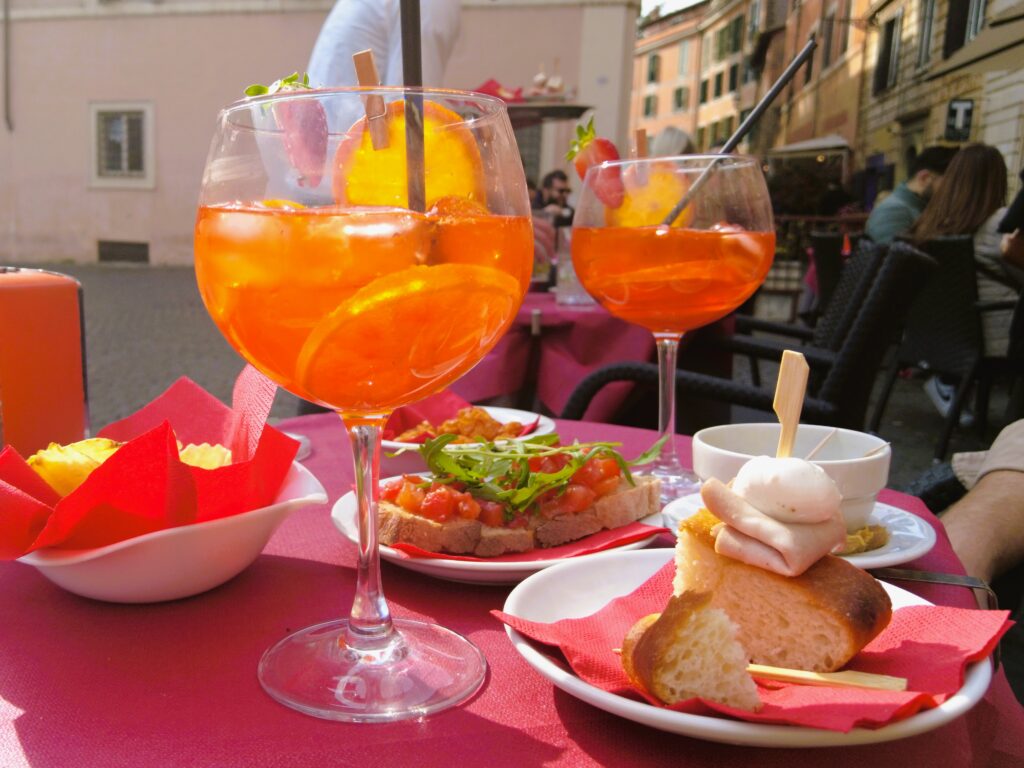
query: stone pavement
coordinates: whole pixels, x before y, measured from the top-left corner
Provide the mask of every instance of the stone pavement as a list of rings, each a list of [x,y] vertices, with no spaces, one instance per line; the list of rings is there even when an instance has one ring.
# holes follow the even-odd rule
[[[218,332],[203,307],[191,269],[138,266],[60,264],[47,267],[76,277],[83,285],[86,322],[88,377],[91,417],[94,430],[127,415],[162,392],[180,376],[187,375],[223,401],[229,401],[232,384],[243,363]],[[897,381],[880,433],[893,444],[892,487],[902,488],[931,466],[931,455],[942,421],[923,392],[921,381]],[[994,395],[989,434],[983,437],[971,430],[957,429],[952,444],[952,450],[976,450],[987,446],[1003,422],[1001,411],[1006,396]],[[297,414],[298,400],[280,391],[272,416],[287,417]],[[765,380],[771,381],[774,374],[766,370]],[[752,415],[735,413],[734,420]]]

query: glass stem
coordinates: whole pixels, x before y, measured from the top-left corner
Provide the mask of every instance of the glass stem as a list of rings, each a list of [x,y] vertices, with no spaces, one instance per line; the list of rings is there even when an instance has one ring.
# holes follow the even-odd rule
[[[380,563],[378,544],[378,488],[380,457],[380,436],[384,418],[374,422],[346,425],[355,467],[355,493],[358,505],[358,561],[356,590],[345,639],[349,647],[358,651],[374,651],[388,646],[394,634],[389,610],[381,586]]]
[[[678,466],[678,461],[674,439],[676,420],[676,372],[678,348],[682,335],[655,334],[659,375],[659,439],[667,437],[660,452],[660,464],[667,466]]]

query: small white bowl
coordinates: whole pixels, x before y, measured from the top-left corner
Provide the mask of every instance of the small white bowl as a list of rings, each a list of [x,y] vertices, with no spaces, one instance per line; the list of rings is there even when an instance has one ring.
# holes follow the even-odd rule
[[[381,477],[422,473],[428,469],[419,452],[421,444],[382,440]],[[514,421],[526,425],[537,421],[537,427],[530,434],[512,440],[524,440],[538,435],[549,434],[555,430],[555,422],[548,417],[531,412],[509,408],[490,406],[482,406],[492,418],[503,424]],[[462,447],[480,444],[459,444]],[[396,455],[388,456],[402,450]]]
[[[157,531],[98,548],[86,550],[41,549],[23,556],[19,561],[36,567],[47,579],[72,593],[99,600],[121,603],[149,603],[183,598],[207,591],[233,578],[256,559],[277,527],[290,513],[303,506],[326,503],[328,497],[319,481],[302,465],[294,462],[273,505],[224,518]]]
[[[838,428],[811,461],[822,468],[836,484],[843,499],[842,511],[848,531],[854,531],[866,525],[879,493],[887,484],[892,450],[882,438],[862,432]],[[781,426],[776,423],[751,423],[722,425],[701,430],[694,435],[692,447],[694,471],[702,481],[713,477],[723,482],[729,482],[750,458],[762,455],[775,456]],[[834,428],[828,426],[801,424],[797,430],[792,456],[803,457],[810,453]]]

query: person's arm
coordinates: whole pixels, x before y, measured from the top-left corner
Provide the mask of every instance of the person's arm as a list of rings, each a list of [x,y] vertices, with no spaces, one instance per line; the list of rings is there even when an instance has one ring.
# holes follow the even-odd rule
[[[997,470],[987,474],[958,502],[942,515],[942,520],[954,550],[969,574],[990,583],[996,577],[1024,559],[1024,472],[1012,470]]]
[[[989,582],[1024,559],[1024,418],[1004,427],[985,456],[979,469],[979,480],[962,499],[943,514],[942,519],[954,549],[969,574]]]
[[[1018,229],[1009,234],[1004,235],[1002,239],[1000,248],[1002,256],[1007,263],[1019,269],[1024,269],[1024,234]]]

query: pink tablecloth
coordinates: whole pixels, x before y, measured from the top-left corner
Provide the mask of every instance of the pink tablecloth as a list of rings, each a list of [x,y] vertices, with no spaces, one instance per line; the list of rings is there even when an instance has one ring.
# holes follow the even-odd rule
[[[536,397],[550,413],[560,414],[572,390],[585,376],[600,367],[618,361],[650,361],[654,353],[654,339],[649,331],[615,318],[598,305],[559,305],[553,293],[527,293],[512,327],[495,348],[468,374],[452,385],[452,389],[469,401],[478,402],[501,396],[514,395],[521,391],[529,374],[531,345],[534,341],[540,346],[536,362]],[[596,398],[588,411],[588,418],[598,422],[609,418],[628,391],[628,385],[611,385]],[[535,315],[539,331],[536,337],[531,335]]]
[[[501,607],[510,588],[465,585],[434,580],[384,563],[384,585],[394,615],[434,620],[468,635],[485,653],[491,668],[485,687],[467,704],[422,721],[379,725],[338,724],[312,719],[274,703],[259,687],[254,672],[263,650],[292,630],[347,614],[353,594],[355,547],[334,531],[325,506],[299,511],[285,522],[256,563],[226,585],[191,599],[147,606],[110,605],[74,597],[49,583],[27,565],[0,562],[0,767],[6,768],[102,768],[162,766],[272,768],[346,766],[745,766],[900,766],[1018,766],[1024,764],[1024,716],[1000,671],[985,699],[963,718],[938,730],[906,740],[856,748],[785,750],[739,748],[671,735],[606,714],[558,690],[535,673],[513,650],[502,627],[487,611]],[[283,427],[310,436],[315,450],[305,464],[325,483],[332,501],[351,487],[350,455],[337,418],[327,414],[286,421]],[[621,439],[627,456],[637,453],[654,439],[650,431],[561,421],[558,428],[565,437]],[[890,492],[884,499],[921,515],[939,530],[939,545],[913,566],[963,573],[938,523],[916,499]],[[951,587],[920,592],[935,602],[971,606],[971,595]],[[689,459],[689,440],[679,438],[680,452]]]

